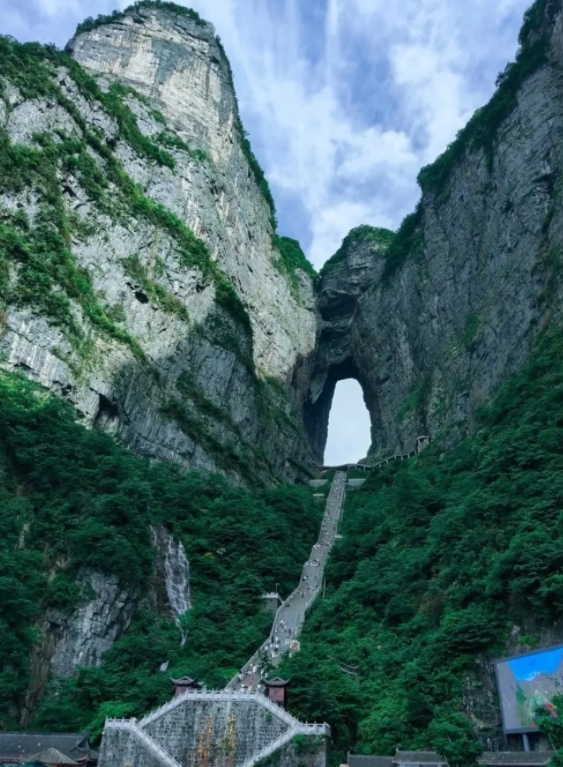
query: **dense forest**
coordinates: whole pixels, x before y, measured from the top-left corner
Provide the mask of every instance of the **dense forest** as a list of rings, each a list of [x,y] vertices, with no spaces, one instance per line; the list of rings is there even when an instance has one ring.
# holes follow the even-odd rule
[[[0,700],[0,723],[4,729],[17,726],[12,712],[21,707],[30,679],[30,652],[40,639],[37,623],[49,606],[69,611],[84,598],[75,584],[75,574],[84,567],[119,576],[123,583],[137,583],[150,595],[155,553],[150,540],[150,526],[162,523],[183,543],[191,566],[193,606],[183,621],[188,640],[182,648],[179,629],[163,609],[145,599],[126,634],[105,654],[101,668],[81,668],[75,678],[65,682],[54,680],[32,725],[57,730],[75,730],[87,727],[99,734],[105,715],[139,715],[170,697],[169,675],[192,674],[214,689],[224,686],[268,634],[271,618],[261,610],[260,594],[276,587],[285,595],[294,589],[319,527],[322,510],[305,487],[285,486],[269,489],[236,489],[219,476],[183,472],[172,464],[151,464],[133,455],[110,436],[81,426],[72,407],[15,374],[0,373]],[[167,674],[158,670],[168,660]]]
[[[436,748],[453,764],[471,764],[481,749],[476,730],[461,705],[464,690],[477,673],[476,662],[506,655],[508,637],[516,624],[520,629],[517,647],[522,651],[538,646],[547,627],[556,628],[563,614],[563,337],[555,330],[544,336],[527,367],[504,387],[479,416],[477,432],[450,450],[442,447],[439,440],[410,462],[390,464],[372,476],[361,489],[348,495],[341,533],[328,565],[326,596],[314,609],[303,631],[301,652],[285,664],[282,673],[292,677],[291,710],[306,721],[325,720],[332,724],[336,748],[342,756],[350,746],[368,753],[392,754],[396,748]]]

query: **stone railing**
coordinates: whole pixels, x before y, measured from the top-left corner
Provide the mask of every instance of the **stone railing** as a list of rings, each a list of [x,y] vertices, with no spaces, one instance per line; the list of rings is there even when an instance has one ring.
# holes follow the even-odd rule
[[[325,724],[299,724],[284,733],[250,758],[243,763],[240,767],[255,767],[258,763],[272,755],[298,735],[317,736],[330,737],[331,733],[329,725]]]
[[[430,438],[425,436],[417,438],[417,443],[415,449],[408,453],[404,454],[396,454],[380,461],[375,464],[362,464],[352,463],[340,466],[323,466],[321,474],[330,471],[352,471],[350,470],[372,471],[381,467],[395,460],[404,460],[416,456],[430,444]]]
[[[268,638],[263,643],[241,669],[243,675],[255,665],[260,665],[261,660],[267,646],[272,643],[277,630],[277,627],[287,605],[302,588],[301,582],[279,607],[276,612]],[[337,480],[335,475],[327,500],[325,510],[325,516],[329,507],[333,500],[332,488],[338,493],[339,485],[342,485],[342,494],[340,500],[340,510],[339,521],[342,514],[342,510],[345,496],[345,477],[341,477]],[[307,611],[317,597],[321,590],[319,586],[311,595],[305,606],[304,610]],[[227,691],[235,687],[239,677],[238,673],[229,682],[226,687]]]
[[[347,480],[347,486],[351,488],[354,488],[359,487],[365,483],[367,479],[361,478],[356,478],[352,479]]]
[[[189,690],[172,699],[140,720],[112,719],[106,721],[106,730],[125,730],[129,732],[166,767],[181,767],[174,758],[148,735],[144,728],[181,706],[190,702],[229,703],[237,702],[257,705],[266,710],[279,722],[283,723],[287,729],[267,746],[257,752],[237,767],[252,767],[278,750],[298,735],[330,737],[330,727],[326,724],[311,724],[301,723],[284,709],[259,692],[236,690],[230,689],[230,685],[236,684],[238,674],[224,691],[201,691]],[[336,474],[327,501],[325,516],[338,511],[338,521],[342,513],[342,508],[346,490],[345,483],[345,474]],[[259,662],[261,655],[267,644],[271,641],[285,606],[302,586],[298,587],[278,608],[269,637],[245,665],[244,670]],[[302,606],[303,613],[308,609],[320,591],[319,586]]]
[[[329,724],[307,723],[302,723],[264,696],[258,693],[242,692],[226,692],[188,691],[170,701],[138,722],[132,719],[107,719],[105,725],[105,730],[119,730],[129,732],[166,767],[181,767],[177,761],[142,729],[160,717],[165,715],[180,705],[189,701],[223,702],[254,702],[265,708],[276,717],[288,725],[288,729],[273,741],[241,764],[240,767],[253,767],[280,749],[298,735],[328,737],[332,736]]]
[[[260,693],[247,691],[223,691],[188,691],[172,699],[162,706],[147,715],[138,723],[140,727],[144,728],[153,722],[184,703],[190,701],[221,702],[232,702],[236,701],[249,703],[253,702],[268,710],[275,717],[291,728],[299,726],[300,722],[285,710]]]
[[[158,744],[145,732],[141,728],[133,719],[107,719],[105,723],[105,729],[112,729],[124,731],[128,731],[166,767],[181,767],[177,761],[164,749]]]
[[[276,612],[270,633],[268,637],[249,660],[247,661],[241,669],[243,675],[255,665],[260,665],[263,654],[266,650],[267,646],[273,642],[277,626],[286,606],[300,589],[302,587],[298,586],[279,607]],[[304,610],[307,611],[318,595],[320,588],[317,588],[311,595],[310,599],[306,603]],[[238,673],[230,681],[225,689],[230,690],[236,683],[238,679]]]

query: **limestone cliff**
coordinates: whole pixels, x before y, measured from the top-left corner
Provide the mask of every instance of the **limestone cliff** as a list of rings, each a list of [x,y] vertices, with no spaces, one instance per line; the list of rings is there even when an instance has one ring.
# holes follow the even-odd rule
[[[87,425],[114,433],[137,454],[175,461],[184,467],[222,471],[233,483],[269,483],[304,475],[313,462],[299,414],[307,383],[307,364],[317,336],[311,268],[288,270],[275,235],[275,212],[269,190],[240,124],[229,64],[212,27],[188,10],[148,2],[99,22],[86,23],[67,48],[71,55],[0,38],[0,365],[22,373],[72,403]],[[96,665],[129,624],[140,603],[175,616],[189,600],[189,567],[180,543],[163,540],[163,530],[155,532],[158,563],[149,594],[91,568],[78,573],[81,598],[73,611],[49,610],[36,623],[42,638],[32,655],[33,680],[20,718],[27,724],[51,677],[69,678],[79,665]]]
[[[134,451],[151,457],[172,459],[186,467],[221,470],[235,482],[295,477],[299,464],[312,465],[298,415],[304,389],[298,369],[314,348],[316,329],[312,281],[304,271],[285,273],[274,235],[275,216],[271,195],[241,127],[229,65],[212,27],[187,9],[172,10],[150,1],[97,23],[86,23],[67,48],[75,60],[49,50],[27,50],[25,66],[6,42],[1,70],[0,131],[9,172],[2,179],[0,193],[3,240],[9,256],[3,283],[2,365],[20,371],[70,400],[89,423],[118,434]],[[47,232],[56,242],[47,267],[39,254]]]
[[[501,76],[497,96],[471,122],[440,161],[421,172],[422,202],[396,235],[364,226],[352,232],[322,273],[316,292],[306,268],[290,271],[279,249],[272,198],[241,127],[228,62],[211,26],[192,13],[149,2],[82,27],[68,47],[70,55],[0,39],[0,365],[21,372],[72,403],[88,425],[114,432],[137,454],[174,461],[187,468],[219,469],[235,483],[295,478],[322,460],[332,397],[337,380],[352,376],[360,381],[372,419],[373,457],[411,451],[418,435],[453,439],[473,427],[476,409],[526,360],[537,336],[560,314],[563,214],[561,207],[563,18],[560,0],[538,0],[526,21],[519,60]],[[92,570],[80,571],[81,601],[71,615],[55,610],[41,617],[42,642],[33,660],[37,685],[29,691],[27,715],[32,711],[50,674],[69,676],[79,663],[94,663],[128,625],[140,600],[148,599],[176,615],[172,571],[183,588],[178,604],[189,604],[189,565],[180,546],[155,531],[160,563],[151,594],[142,594]]]
[[[336,379],[353,376],[361,383],[372,420],[373,458],[412,451],[418,436],[442,437],[451,442],[474,427],[476,410],[526,360],[539,334],[562,314],[560,275],[563,238],[563,212],[561,201],[563,159],[562,122],[563,19],[560,2],[539,2],[526,14],[518,60],[499,77],[499,89],[490,104],[478,112],[441,159],[421,172],[422,199],[415,214],[408,217],[393,242],[378,246],[367,230],[345,243],[345,258],[339,257],[325,268],[320,285],[319,301],[324,323],[310,391],[308,426],[317,457],[323,454],[329,408]]]

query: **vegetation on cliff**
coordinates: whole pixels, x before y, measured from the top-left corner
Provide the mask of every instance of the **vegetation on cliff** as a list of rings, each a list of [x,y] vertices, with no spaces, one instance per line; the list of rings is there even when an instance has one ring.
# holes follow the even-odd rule
[[[455,139],[435,161],[421,169],[418,179],[423,195],[430,194],[440,197],[446,196],[448,182],[459,161],[469,152],[484,151],[490,173],[493,167],[495,144],[500,126],[517,106],[518,93],[526,79],[547,63],[548,41],[545,27],[547,0],[537,0],[526,12],[519,37],[520,46],[515,61],[507,65],[496,81],[497,90],[487,105],[477,110],[466,126],[458,133]],[[424,242],[423,206],[420,202],[415,211],[404,218],[393,242],[387,251],[382,283],[388,285],[392,277],[409,258],[418,256],[423,252]]]
[[[326,261],[319,273],[321,279],[332,272],[336,266],[344,261],[348,254],[350,247],[359,243],[367,243],[374,244],[382,254],[387,253],[392,246],[395,236],[393,232],[387,229],[374,227],[367,225],[361,225],[351,230],[344,239],[339,249],[330,259]]]
[[[478,432],[447,452],[437,443],[407,463],[392,463],[372,476],[362,488],[348,496],[341,532],[344,538],[337,543],[328,568],[326,594],[305,625],[301,651],[281,671],[292,678],[291,710],[308,721],[327,720],[332,726],[337,747],[343,751],[350,746],[374,753],[392,753],[396,746],[404,748],[435,747],[454,765],[471,764],[480,747],[471,719],[464,715],[462,697],[468,678],[478,684],[477,656],[493,657],[506,654],[506,643],[514,624],[522,627],[522,642],[529,648],[539,641],[542,630],[560,619],[563,612],[563,480],[563,340],[560,330],[552,330],[542,340],[527,367],[507,384],[481,413]]]
[[[199,268],[204,277],[215,285],[217,302],[251,335],[250,319],[234,287],[213,260],[206,245],[170,211],[147,196],[138,184],[129,177],[107,141],[88,124],[72,100],[64,93],[55,76],[54,67],[63,66],[69,71],[82,96],[99,104],[116,122],[121,140],[128,142],[137,154],[174,169],[173,157],[140,133],[135,117],[124,101],[130,90],[115,84],[107,93],[70,57],[52,47],[35,44],[20,44],[6,37],[0,37],[0,75],[19,89],[25,98],[52,98],[66,111],[70,126],[77,126],[78,132],[35,135],[32,146],[12,143],[4,130],[0,127],[0,191],[10,193],[28,193],[37,198],[39,212],[33,224],[21,213],[1,212],[0,235],[3,245],[0,272],[3,277],[3,300],[36,306],[64,330],[75,347],[81,344],[83,333],[73,314],[71,302],[78,303],[91,323],[102,333],[129,346],[137,357],[144,356],[137,342],[124,331],[95,296],[87,273],[79,268],[71,249],[72,238],[88,235],[88,225],[72,216],[64,202],[61,178],[75,177],[101,213],[119,220],[126,216],[144,219],[174,238],[182,266]],[[167,296],[161,296],[160,304],[177,312],[178,302]],[[19,265],[17,281],[10,283],[10,265]],[[6,86],[0,78],[0,97]]]
[[[109,711],[137,715],[170,697],[169,674],[193,674],[212,687],[221,687],[251,655],[268,633],[271,618],[261,611],[260,593],[276,589],[288,594],[295,585],[317,533],[322,512],[309,491],[294,486],[255,491],[235,489],[218,476],[184,473],[170,464],[150,464],[132,455],[107,435],[83,428],[71,407],[15,374],[0,373],[0,627],[0,721],[4,727],[14,726],[13,712],[21,707],[31,677],[30,654],[41,638],[35,623],[49,606],[69,611],[82,597],[75,583],[75,574],[84,567],[119,576],[122,582],[139,584],[146,595],[151,593],[155,557],[150,538],[150,525],[164,524],[184,545],[191,567],[194,606],[183,621],[188,640],[181,648],[179,632],[171,619],[156,615],[148,597],[130,629],[105,657],[101,668],[82,669],[76,678],[62,684],[54,682],[35,724],[60,730],[86,727]],[[169,673],[158,673],[160,664],[170,660]]]
[[[302,271],[315,281],[317,274],[314,268],[305,255],[299,242],[292,238],[275,235],[273,239],[273,244],[279,253],[279,258],[274,261],[274,265],[283,275],[287,277],[293,296],[299,298],[299,282],[298,271]]]
[[[406,261],[410,257],[415,257],[422,253],[424,241],[424,235],[422,225],[422,205],[419,203],[414,213],[407,215],[395,235],[391,244],[386,253],[384,267],[381,278],[382,284],[387,285],[393,275]]]
[[[270,210],[270,220],[273,231],[276,232],[277,222],[275,203],[267,178],[252,148],[248,134],[243,125],[234,87],[233,75],[229,60],[218,36],[216,41],[223,55],[235,99],[236,115],[241,148],[253,174],[256,182]],[[298,299],[299,293],[299,284],[296,270],[300,269],[314,279],[318,275],[306,257],[297,241],[274,234],[273,244],[281,256],[273,263],[288,280],[292,294]],[[77,27],[76,34],[88,32],[101,26],[119,21],[134,12],[143,10],[160,9],[192,20],[201,26],[206,24],[196,12],[183,6],[160,0],[142,0],[121,11],[115,11],[109,15],[100,15],[95,19],[90,17]],[[159,140],[163,146],[171,148],[178,145],[178,138],[163,134]],[[184,146],[184,149],[201,159],[205,159],[202,153]],[[124,86],[114,85],[114,89],[124,90]]]
[[[143,10],[148,10],[155,9],[169,12],[173,14],[193,21],[198,25],[205,26],[206,23],[195,10],[186,7],[172,2],[167,2],[164,0],[139,0],[122,11],[116,10],[107,15],[101,14],[96,17],[89,17],[79,24],[75,34],[79,34],[91,31],[99,27],[122,20],[127,16]]]
[[[234,78],[229,59],[219,36],[216,36],[216,42],[222,54],[227,67],[227,71],[235,102],[235,117],[240,139],[242,151],[254,176],[256,182],[270,210],[270,223],[274,234],[277,229],[277,216],[275,202],[268,182],[264,172],[258,160],[255,155],[250,142],[248,133],[244,127],[241,119],[239,106],[234,83]]]
[[[468,151],[472,152],[482,149],[486,155],[489,169],[493,169],[494,147],[499,127],[517,105],[517,95],[524,81],[546,63],[548,42],[546,35],[542,34],[546,8],[548,0],[537,0],[526,13],[519,39],[520,47],[514,62],[509,64],[496,80],[497,90],[487,105],[477,111],[466,126],[459,132],[455,140],[437,160],[421,170],[418,179],[423,193],[430,192],[439,195],[443,192],[454,167],[460,158]]]

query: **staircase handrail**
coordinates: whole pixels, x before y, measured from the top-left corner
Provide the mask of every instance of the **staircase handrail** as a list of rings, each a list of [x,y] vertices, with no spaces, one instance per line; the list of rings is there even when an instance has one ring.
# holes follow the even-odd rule
[[[321,724],[299,724],[282,734],[277,738],[251,757],[241,764],[240,767],[253,767],[261,761],[268,757],[288,743],[296,736],[301,734],[306,735],[318,735],[330,737],[330,727],[325,723]]]
[[[269,744],[253,755],[239,766],[242,767],[253,767],[261,761],[265,759],[281,748],[295,737],[297,728],[291,728]]]
[[[352,463],[339,466],[321,466],[321,472],[334,471],[349,471],[353,469],[360,469],[364,471],[371,471],[389,463],[390,462],[396,460],[402,460],[413,457],[421,452],[423,448],[417,444],[417,447],[408,453],[394,455],[382,460],[375,464],[366,464]],[[417,443],[421,440],[429,440],[428,436],[422,436],[417,439]]]
[[[157,743],[132,719],[107,719],[105,723],[105,729],[111,729],[126,730],[130,732],[139,740],[167,767],[182,767],[170,754]]]
[[[178,696],[173,698],[162,706],[146,715],[139,723],[139,727],[144,728],[178,706],[187,701],[194,701],[203,700],[211,702],[223,702],[241,701],[254,702],[266,709],[280,720],[291,727],[301,724],[298,720],[282,708],[260,693],[248,691],[232,691],[223,690],[219,691],[187,691]]]

